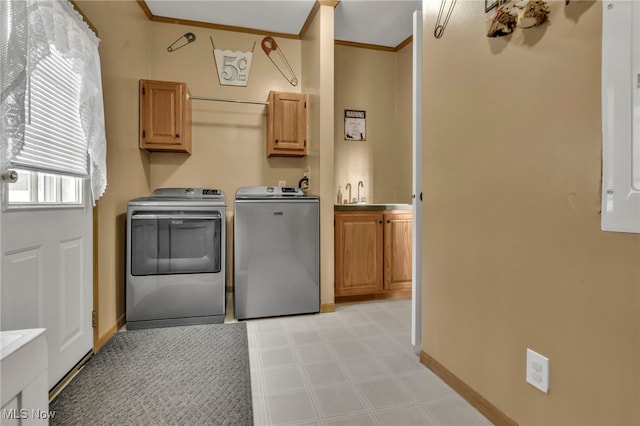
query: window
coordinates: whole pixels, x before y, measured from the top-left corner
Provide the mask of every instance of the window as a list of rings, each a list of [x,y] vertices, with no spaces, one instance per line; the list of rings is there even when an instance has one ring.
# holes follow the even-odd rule
[[[50,55],[42,59],[28,77],[28,88],[25,102],[26,118],[23,148],[11,162],[11,167],[25,167],[29,169],[17,169],[19,179],[16,183],[8,185],[6,208],[24,207],[83,206],[83,181],[87,176],[87,143],[80,123],[79,110],[80,84],[78,73],[71,60],[65,58],[52,46]]]
[[[603,167],[602,198],[602,229],[608,231],[640,233],[640,4],[634,1],[607,1],[603,3],[602,72]]]
[[[63,175],[25,170],[17,169],[18,177],[18,181],[10,185],[6,200],[7,208],[28,207],[50,207],[54,206],[59,207],[66,207],[83,206],[83,187],[85,179],[74,176]]]
[[[18,182],[4,184],[3,198],[5,208],[67,206],[82,205],[84,182],[89,178],[93,203],[102,195],[106,187],[106,146],[99,56],[97,49],[99,40],[68,1],[24,0],[1,0],[0,5],[0,170],[3,174],[10,168],[18,172]]]

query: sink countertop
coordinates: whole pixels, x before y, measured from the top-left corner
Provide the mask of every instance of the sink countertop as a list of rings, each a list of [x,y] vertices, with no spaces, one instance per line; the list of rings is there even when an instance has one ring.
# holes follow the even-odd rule
[[[29,329],[5,331],[0,332],[0,358],[3,359],[16,352],[45,332],[45,328],[39,328],[37,329]]]
[[[412,204],[371,204],[367,203],[365,204],[339,204],[334,205],[334,211],[355,211],[378,210],[412,210]]]

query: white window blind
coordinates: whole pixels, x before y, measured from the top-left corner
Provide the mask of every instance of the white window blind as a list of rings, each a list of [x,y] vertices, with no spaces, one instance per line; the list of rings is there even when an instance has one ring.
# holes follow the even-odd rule
[[[53,46],[50,55],[42,59],[30,74],[26,102],[26,115],[24,147],[12,162],[14,166],[23,167],[34,170],[54,172],[78,176],[87,176],[87,144],[80,120],[80,89],[79,72],[75,70],[72,61],[61,56]]]

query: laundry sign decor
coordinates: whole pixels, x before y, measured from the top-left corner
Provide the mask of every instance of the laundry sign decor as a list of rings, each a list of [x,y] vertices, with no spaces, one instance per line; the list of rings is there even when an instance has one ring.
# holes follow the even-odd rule
[[[344,140],[362,141],[366,141],[366,111],[356,110],[345,110],[345,124],[344,129],[345,133]]]
[[[253,51],[255,42],[251,52],[246,52],[226,50],[216,48],[212,38],[210,37],[211,42],[220,85],[247,87],[251,67]]]

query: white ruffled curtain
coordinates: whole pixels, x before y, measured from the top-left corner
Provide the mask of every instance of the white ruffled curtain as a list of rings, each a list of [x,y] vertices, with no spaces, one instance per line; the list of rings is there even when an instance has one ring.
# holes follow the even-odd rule
[[[24,141],[25,111],[25,99],[29,70],[34,69],[41,60],[50,54],[50,46],[54,46],[58,53],[71,61],[81,80],[79,115],[87,144],[92,195],[93,203],[103,194],[106,187],[106,146],[100,64],[98,49],[99,40],[67,0],[0,0],[0,140],[2,144],[0,163],[3,172],[10,166],[12,159],[21,151]]]

